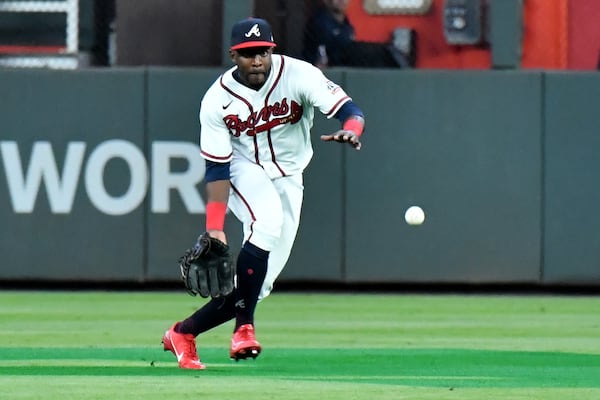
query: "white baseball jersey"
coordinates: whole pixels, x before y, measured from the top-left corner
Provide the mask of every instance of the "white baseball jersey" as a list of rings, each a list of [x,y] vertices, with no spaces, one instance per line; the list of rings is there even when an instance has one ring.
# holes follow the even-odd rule
[[[201,133],[201,153],[204,158],[216,162],[229,162],[234,157],[243,157],[261,166],[272,180],[277,177],[292,175],[302,172],[308,164],[313,153],[310,137],[310,130],[313,124],[314,108],[318,109],[330,119],[342,105],[351,99],[342,88],[324,76],[319,69],[306,62],[286,56],[273,54],[271,72],[262,88],[257,91],[247,87],[236,81],[232,75],[236,67],[231,68],[212,84],[202,100],[200,113]]]

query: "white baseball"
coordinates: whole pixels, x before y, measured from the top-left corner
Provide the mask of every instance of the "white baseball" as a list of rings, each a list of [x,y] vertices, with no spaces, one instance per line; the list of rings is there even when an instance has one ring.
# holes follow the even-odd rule
[[[411,206],[406,210],[405,215],[405,221],[410,225],[420,225],[424,222],[425,218],[425,214],[422,208],[418,206]]]

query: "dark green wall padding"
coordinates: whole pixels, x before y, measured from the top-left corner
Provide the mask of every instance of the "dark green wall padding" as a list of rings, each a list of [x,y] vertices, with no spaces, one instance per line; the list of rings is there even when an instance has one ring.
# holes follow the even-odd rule
[[[359,283],[472,283],[577,284],[596,285],[600,283],[600,218],[596,210],[600,193],[600,146],[598,102],[600,98],[600,78],[597,74],[523,71],[405,71],[333,69],[326,74],[342,85],[367,114],[367,125],[361,152],[333,143],[321,143],[318,136],[338,130],[339,122],[316,115],[313,133],[315,156],[305,175],[305,204],[297,241],[280,281]],[[67,213],[53,213],[45,189],[40,190],[32,213],[16,213],[11,202],[4,159],[0,159],[0,251],[5,261],[0,267],[0,280],[112,281],[133,282],[178,281],[176,259],[204,228],[204,215],[188,212],[176,191],[171,191],[169,213],[153,212],[150,196],[154,177],[149,177],[147,195],[137,208],[122,215],[106,215],[91,203],[85,184],[85,168],[93,151],[108,140],[124,140],[137,147],[151,165],[153,144],[163,142],[198,144],[198,110],[202,94],[220,73],[220,69],[133,68],[125,69],[68,71],[0,70],[0,144],[17,142],[23,170],[27,167],[34,143],[50,141],[60,175],[69,143],[85,142],[86,150],[71,210]],[[132,180],[127,164],[117,159],[108,163],[103,173],[104,188],[114,196],[123,195]],[[424,208],[427,218],[422,226],[407,226],[402,215],[411,204]],[[236,251],[241,244],[241,229],[232,215],[226,224],[231,245]],[[170,168],[186,170],[187,164],[173,158]],[[41,261],[31,262],[31,253]]]

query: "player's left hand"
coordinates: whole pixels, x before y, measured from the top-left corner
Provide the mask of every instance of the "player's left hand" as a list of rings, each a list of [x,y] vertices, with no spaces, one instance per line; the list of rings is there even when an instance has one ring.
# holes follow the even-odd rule
[[[361,146],[361,142],[360,142],[359,137],[355,132],[348,130],[340,130],[333,134],[327,135],[321,135],[321,140],[326,141],[334,141],[344,143],[344,142],[348,143],[357,150],[360,150]]]

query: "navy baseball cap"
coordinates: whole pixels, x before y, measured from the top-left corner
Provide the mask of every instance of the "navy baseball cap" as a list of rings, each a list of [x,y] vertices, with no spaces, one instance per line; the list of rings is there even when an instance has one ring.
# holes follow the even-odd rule
[[[231,34],[231,45],[230,49],[233,50],[254,47],[275,47],[276,45],[273,38],[271,26],[269,24],[266,20],[258,18],[248,18],[238,22],[233,26]]]

